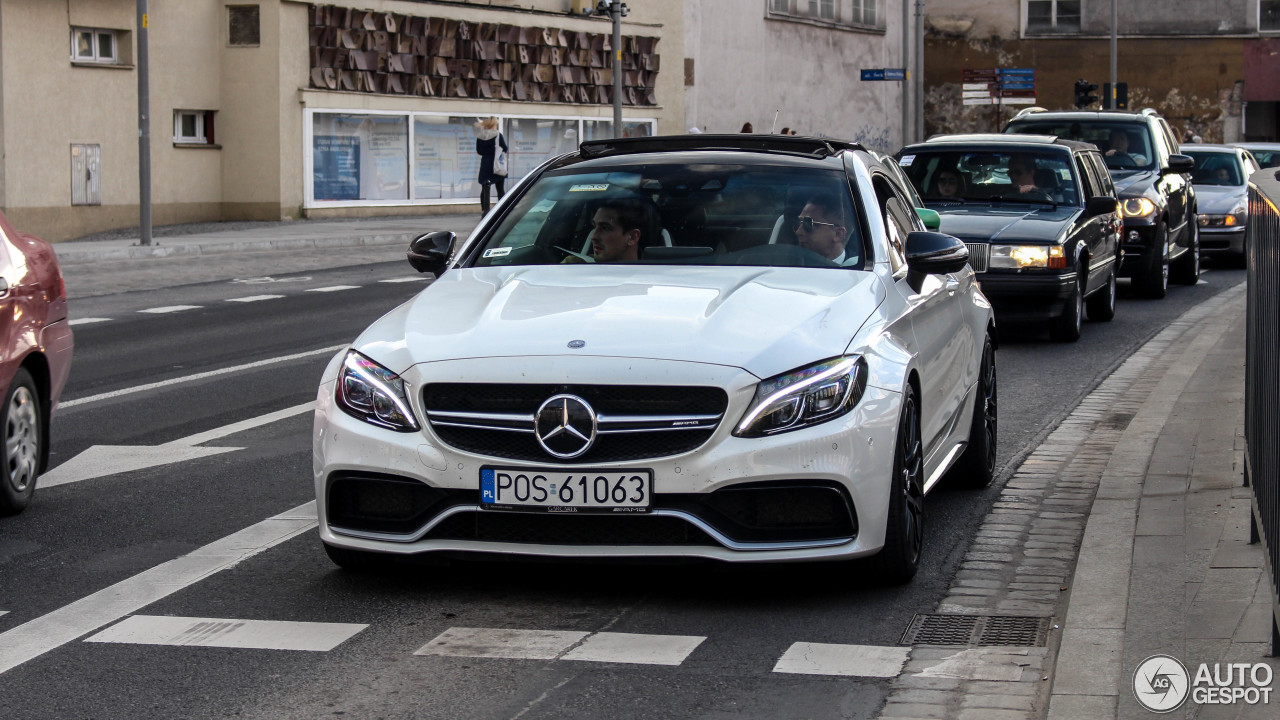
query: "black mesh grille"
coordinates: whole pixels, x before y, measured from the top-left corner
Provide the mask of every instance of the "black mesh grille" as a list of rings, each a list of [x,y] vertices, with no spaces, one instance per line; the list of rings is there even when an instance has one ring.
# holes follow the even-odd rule
[[[441,383],[423,387],[423,401],[427,412],[474,412],[534,414],[544,401],[557,394],[568,393],[583,398],[601,415],[721,415],[727,408],[727,395],[720,388],[668,386],[524,385]],[[714,428],[702,430],[673,430],[601,434],[588,452],[571,460],[556,459],[556,463],[585,464],[665,457],[691,451],[706,442],[714,432]],[[490,429],[454,427],[432,422],[432,429],[443,442],[458,449],[489,457],[546,462],[551,456],[539,445],[533,433]]]
[[[330,479],[327,496],[326,509],[329,524],[340,528],[370,532],[401,534],[410,533],[421,527],[431,518],[450,506],[476,502],[478,493],[473,491],[437,489],[410,478],[368,473],[335,473]]]
[[[706,546],[717,545],[711,538],[694,526],[678,518],[657,516],[567,515],[508,513],[490,511],[461,512],[444,520],[427,534],[427,539],[476,540],[500,542],[565,545],[668,545],[677,546],[700,545]]]

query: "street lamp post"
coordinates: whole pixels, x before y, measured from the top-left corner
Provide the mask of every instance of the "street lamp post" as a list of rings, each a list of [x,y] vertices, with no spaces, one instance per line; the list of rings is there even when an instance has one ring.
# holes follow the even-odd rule
[[[596,9],[596,15],[609,15],[612,21],[613,75],[613,124],[615,137],[622,137],[622,94],[621,29],[621,18],[626,16],[629,12],[627,5],[619,0],[599,0]]]
[[[150,134],[149,91],[148,0],[137,0],[137,63],[138,85],[139,149],[139,179],[140,245],[149,246],[152,240]]]

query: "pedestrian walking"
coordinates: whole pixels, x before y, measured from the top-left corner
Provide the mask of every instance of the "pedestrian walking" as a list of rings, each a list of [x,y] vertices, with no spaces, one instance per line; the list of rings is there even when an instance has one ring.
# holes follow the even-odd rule
[[[491,207],[490,186],[496,186],[498,200],[505,195],[505,182],[508,172],[507,143],[499,130],[499,120],[495,117],[488,117],[476,125],[476,152],[480,157],[480,166],[477,180],[481,187],[481,204],[483,213],[487,213]]]

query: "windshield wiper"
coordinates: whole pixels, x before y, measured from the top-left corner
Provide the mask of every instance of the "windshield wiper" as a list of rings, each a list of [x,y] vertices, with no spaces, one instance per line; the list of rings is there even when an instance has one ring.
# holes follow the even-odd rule
[[[1043,199],[1031,197],[997,195],[986,199],[987,201],[996,202],[1010,202],[1030,204],[1050,204],[1054,210],[1059,206],[1058,202],[1049,197]]]

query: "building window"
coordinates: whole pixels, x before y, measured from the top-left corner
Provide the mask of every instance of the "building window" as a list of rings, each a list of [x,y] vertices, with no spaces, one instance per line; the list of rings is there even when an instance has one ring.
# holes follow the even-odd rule
[[[1025,8],[1026,28],[1028,32],[1078,32],[1081,28],[1081,0],[1025,0]]]
[[[248,46],[255,47],[260,44],[260,17],[258,5],[232,5],[227,7],[228,11],[229,46]]]
[[[883,0],[795,0],[769,0],[766,6],[766,17],[771,19],[814,22],[826,25],[844,26],[859,29],[883,30],[883,23],[879,7]]]
[[[455,203],[459,201],[478,201],[480,190],[477,180],[480,158],[474,151],[479,116],[420,113],[372,113],[309,110],[310,204],[374,205]],[[612,121],[581,118],[501,117],[499,125],[509,147],[509,184],[520,179],[546,161],[577,148],[582,140],[613,136]],[[655,120],[627,120],[622,131],[625,137],[651,137],[657,128]]]
[[[174,131],[173,140],[174,144],[191,145],[212,145],[214,141],[213,134],[213,112],[201,110],[174,110]]]
[[[1260,0],[1259,30],[1263,31],[1280,31],[1280,0]]]
[[[115,64],[119,62],[118,41],[120,33],[114,30],[87,28],[73,28],[71,34],[71,46],[72,60],[76,62],[92,62],[108,64]]]

